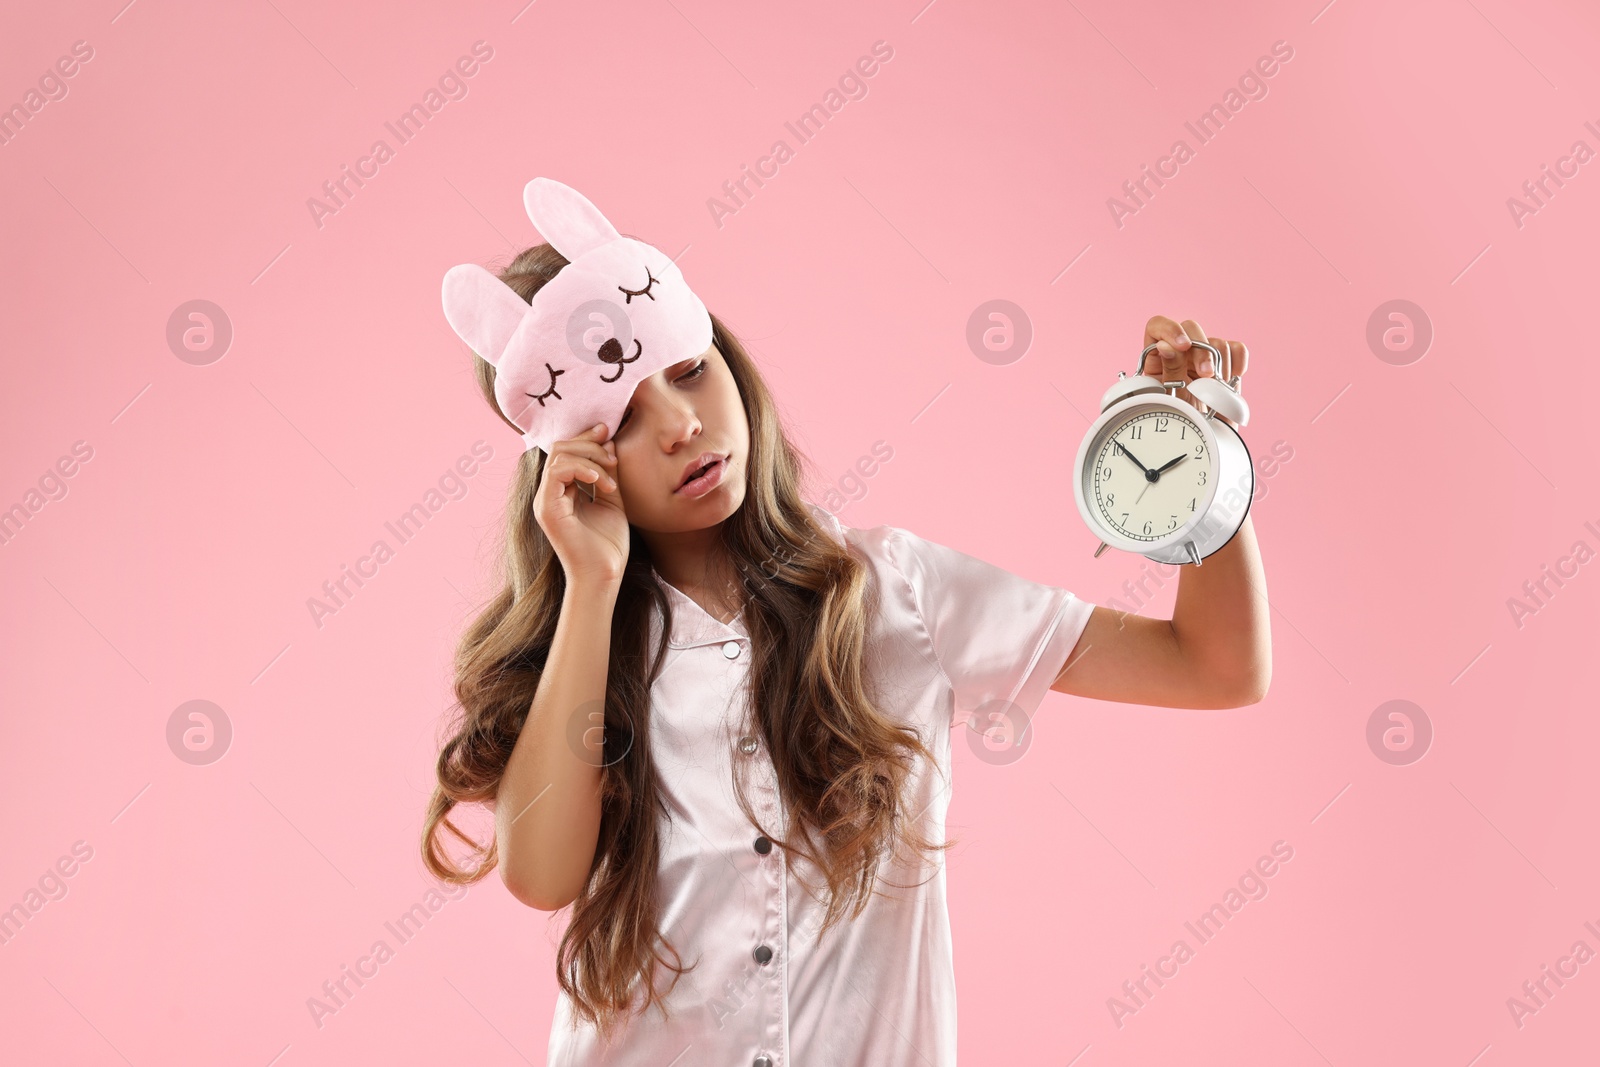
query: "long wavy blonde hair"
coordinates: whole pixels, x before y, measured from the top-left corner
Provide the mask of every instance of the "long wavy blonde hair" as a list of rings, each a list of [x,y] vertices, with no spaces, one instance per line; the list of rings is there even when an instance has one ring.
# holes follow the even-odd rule
[[[867,568],[818,525],[799,495],[801,456],[785,437],[772,396],[742,344],[713,316],[713,340],[737,383],[750,429],[747,493],[739,509],[721,524],[722,544],[744,581],[745,619],[751,638],[750,694],[755,724],[767,742],[793,833],[775,845],[816,865],[827,879],[828,903],[821,932],[866,908],[886,857],[905,846],[921,857],[953,846],[926,840],[905,804],[905,784],[917,758],[934,759],[915,729],[882,715],[872,700],[863,667],[863,641],[877,601]],[[638,531],[630,531],[630,552],[614,609],[604,711],[607,736],[629,724],[634,741],[623,758],[600,769],[602,814],[595,858],[558,951],[558,980],[577,1012],[608,1038],[617,1030],[642,979],[645,1008],[656,1003],[665,1016],[665,992],[655,988],[657,963],[677,977],[689,970],[659,928],[657,883],[664,801],[650,753],[650,691],[665,658],[672,613]],[[456,652],[453,713],[436,764],[437,778],[422,833],[422,857],[429,871],[447,883],[470,884],[485,877],[497,864],[495,841],[478,842],[450,818],[457,804],[491,805],[532,703],[555,634],[565,587],[564,569],[534,515],[533,500],[547,456],[537,447],[521,454],[508,502],[502,566],[503,587],[463,633]],[[524,250],[497,276],[527,301],[568,262],[555,248],[542,243]],[[474,354],[478,383],[495,413],[493,365]],[[666,619],[656,648],[648,649],[650,611]],[[757,823],[749,801],[738,788],[739,805]]]

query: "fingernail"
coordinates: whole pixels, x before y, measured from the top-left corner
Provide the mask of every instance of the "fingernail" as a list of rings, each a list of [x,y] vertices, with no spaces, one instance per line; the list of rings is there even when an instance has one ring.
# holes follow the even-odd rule
[[[596,432],[600,431],[604,429],[605,425],[604,423],[597,423],[591,428],[591,432]]]
[[[1214,362],[1211,357],[1207,357],[1200,363],[1200,368],[1203,373],[1214,373]]]

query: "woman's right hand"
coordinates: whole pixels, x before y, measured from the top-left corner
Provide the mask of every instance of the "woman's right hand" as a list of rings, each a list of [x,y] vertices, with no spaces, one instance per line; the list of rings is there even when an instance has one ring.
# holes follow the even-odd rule
[[[629,528],[616,477],[615,445],[600,440],[607,430],[602,423],[576,437],[555,442],[546,460],[534,499],[534,516],[548,537],[564,569],[568,581],[593,580],[610,583],[620,582],[629,552]],[[596,495],[591,503],[586,491],[572,483],[578,481],[592,484]]]

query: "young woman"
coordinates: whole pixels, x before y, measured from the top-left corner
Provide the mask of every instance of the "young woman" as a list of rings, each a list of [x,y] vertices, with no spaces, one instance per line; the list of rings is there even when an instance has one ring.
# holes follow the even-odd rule
[[[422,846],[428,868],[447,882],[472,883],[497,867],[509,892],[533,909],[572,911],[558,954],[558,993],[549,1064],[947,1067],[955,1062],[955,987],[942,862],[953,729],[986,728],[997,716],[1027,720],[1049,690],[1112,701],[1183,708],[1231,708],[1259,701],[1268,689],[1270,650],[1264,577],[1250,521],[1201,567],[1184,567],[1171,621],[1109,611],[891,526],[853,529],[800,497],[801,459],[783,434],[773,400],[742,344],[712,315],[712,345],[637,381],[621,420],[523,453],[508,508],[504,588],[465,633],[458,651],[456,693],[462,712],[442,750]],[[1244,374],[1244,345],[1210,337],[1225,365],[1201,361],[1199,324],[1156,316],[1146,325],[1147,371],[1168,380]],[[524,251],[498,279],[529,302],[569,261],[549,244]],[[459,803],[492,805],[495,840],[479,845],[450,821]],[[497,414],[496,366],[477,358],[478,381]]]

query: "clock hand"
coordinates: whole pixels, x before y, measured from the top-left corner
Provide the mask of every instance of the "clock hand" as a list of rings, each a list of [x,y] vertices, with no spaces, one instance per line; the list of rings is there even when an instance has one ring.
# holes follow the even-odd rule
[[[1132,460],[1148,478],[1152,472],[1146,467],[1124,446],[1118,441],[1113,440],[1113,444]]]
[[[1186,453],[1155,469],[1154,473],[1158,475],[1167,470],[1188,457]]]

